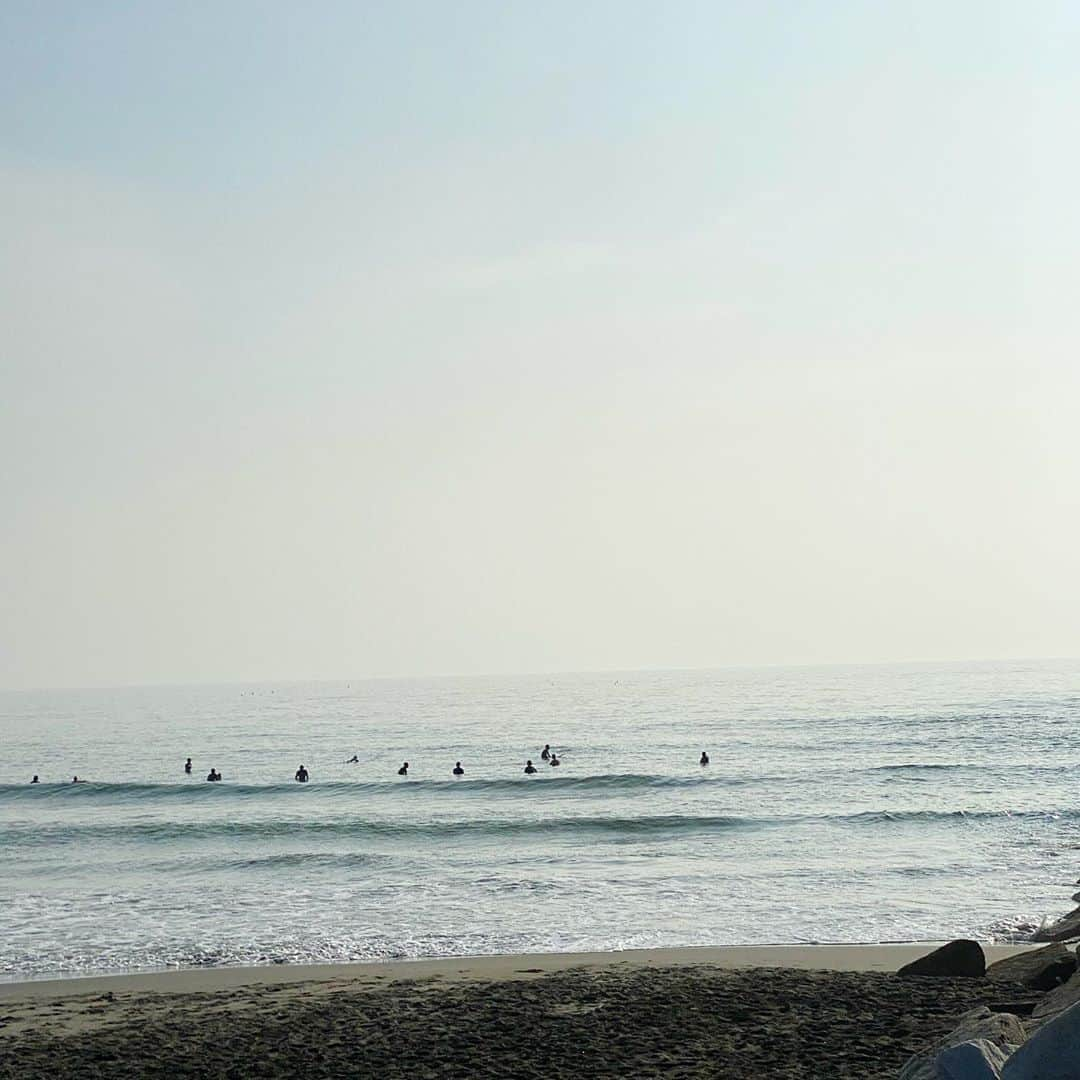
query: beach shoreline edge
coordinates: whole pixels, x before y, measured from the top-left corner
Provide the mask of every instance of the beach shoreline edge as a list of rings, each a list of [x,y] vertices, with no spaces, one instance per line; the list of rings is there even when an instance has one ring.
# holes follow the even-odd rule
[[[940,941],[873,944],[771,944],[673,947],[623,950],[606,952],[528,953],[311,964],[273,964],[253,966],[188,968],[151,972],[72,975],[0,983],[0,1000],[12,1001],[116,993],[189,994],[251,986],[348,981],[383,985],[394,982],[426,980],[492,982],[530,978],[576,969],[714,967],[729,969],[767,968],[859,972],[893,972],[944,943]],[[1036,944],[983,944],[988,963],[1040,947]]]

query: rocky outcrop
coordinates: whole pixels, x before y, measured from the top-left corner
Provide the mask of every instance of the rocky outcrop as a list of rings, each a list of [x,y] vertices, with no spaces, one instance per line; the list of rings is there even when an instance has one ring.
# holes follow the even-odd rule
[[[1034,933],[1032,940],[1036,942],[1057,942],[1071,940],[1080,937],[1080,906],[1062,918],[1053,923],[1041,927]]]
[[[1008,1058],[1001,1071],[1002,1080],[1075,1080],[1080,1074],[1080,1004],[1075,1004],[1048,1021]]]
[[[945,1080],[1000,1080],[1002,1067],[1008,1056],[1008,1052],[996,1044],[983,1039],[962,1043],[944,1050],[938,1056],[935,1063],[938,1076]]]
[[[1077,973],[1064,984],[1051,991],[1036,1005],[1031,1014],[1033,1019],[1039,1021],[1045,1021],[1070,1008],[1080,1002],[1080,973]]]
[[[985,956],[978,942],[961,938],[951,942],[899,969],[898,976],[960,977],[982,977],[986,972]]]
[[[999,1052],[994,1054],[994,1059],[1003,1059],[1025,1039],[1025,1033],[1018,1019],[1010,1014],[993,1014],[984,1006],[963,1014],[957,1025],[949,1034],[927,1046],[909,1059],[899,1074],[900,1080],[957,1080],[961,1077],[975,1078],[979,1073],[942,1072],[938,1062],[943,1052],[967,1043],[985,1044]],[[959,1069],[966,1060],[971,1067],[976,1066],[965,1050],[961,1055],[953,1060],[953,1067]],[[950,1067],[947,1058],[944,1066]]]
[[[1055,943],[1041,949],[1025,952],[996,962],[986,967],[986,975],[989,979],[1020,984],[1041,991],[1048,991],[1068,981],[1077,970],[1076,956],[1063,944]]]

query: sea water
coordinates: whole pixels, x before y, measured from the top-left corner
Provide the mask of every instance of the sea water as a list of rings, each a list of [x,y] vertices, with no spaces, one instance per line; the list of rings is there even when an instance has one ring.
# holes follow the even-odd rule
[[[1080,662],[1055,662],[588,674],[4,693],[0,701],[0,978],[188,967],[692,945],[1022,937],[1045,916],[1064,913],[1080,868]],[[545,742],[561,755],[558,769],[539,760]],[[312,775],[306,786],[292,780],[302,762]],[[205,782],[211,766],[224,775],[220,785]],[[529,757],[540,772],[523,774]]]

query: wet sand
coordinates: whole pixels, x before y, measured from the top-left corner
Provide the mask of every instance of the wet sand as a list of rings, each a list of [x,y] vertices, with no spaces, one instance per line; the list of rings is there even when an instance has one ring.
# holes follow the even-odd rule
[[[227,969],[0,985],[0,1077],[228,1077],[341,1076],[433,1078],[572,1077],[891,1077],[922,1043],[949,1030],[955,1017],[968,1008],[1030,997],[1023,990],[981,980],[899,979],[892,972],[933,946],[792,946],[501,957],[337,966]],[[1021,950],[1016,947],[989,947],[989,961]]]

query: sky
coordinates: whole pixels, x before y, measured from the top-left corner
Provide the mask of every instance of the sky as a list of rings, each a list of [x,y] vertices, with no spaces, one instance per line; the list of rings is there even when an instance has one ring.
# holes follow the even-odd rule
[[[6,0],[0,8],[0,688],[674,667],[875,662],[1080,655],[1080,327],[1077,194],[1080,7],[1066,2],[633,2],[206,2]]]

